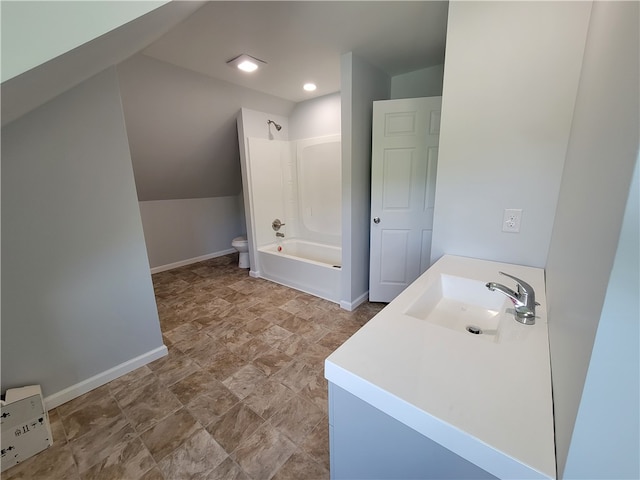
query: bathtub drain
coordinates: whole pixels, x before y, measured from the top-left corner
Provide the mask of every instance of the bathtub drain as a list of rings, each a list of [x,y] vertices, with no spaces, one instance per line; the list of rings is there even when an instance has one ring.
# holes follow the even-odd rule
[[[473,325],[470,325],[466,327],[466,330],[470,333],[477,335],[481,334],[483,333],[481,328],[478,327]]]

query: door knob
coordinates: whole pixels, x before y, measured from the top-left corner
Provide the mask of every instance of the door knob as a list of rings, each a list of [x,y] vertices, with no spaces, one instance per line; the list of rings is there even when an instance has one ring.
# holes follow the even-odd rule
[[[379,217],[375,217],[374,216],[373,221],[375,224],[379,224],[380,223],[380,219]]]

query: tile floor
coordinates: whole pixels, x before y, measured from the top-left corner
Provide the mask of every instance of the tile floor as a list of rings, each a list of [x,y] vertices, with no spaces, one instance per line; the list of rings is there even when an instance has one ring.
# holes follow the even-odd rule
[[[264,280],[248,277],[247,270],[237,269],[237,255],[230,255],[152,275],[162,331],[169,355],[50,411],[54,442],[51,448],[3,473],[2,479],[82,479],[169,480],[190,479],[317,480],[329,478],[327,387],[323,374],[323,360],[382,308],[383,304],[364,304],[353,312],[348,312],[329,302]]]

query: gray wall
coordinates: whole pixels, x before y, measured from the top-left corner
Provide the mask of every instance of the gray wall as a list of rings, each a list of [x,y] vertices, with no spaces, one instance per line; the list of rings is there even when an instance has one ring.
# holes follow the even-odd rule
[[[115,68],[110,68],[12,123],[2,128],[2,389],[34,383],[42,384],[44,396],[48,396],[163,346],[144,242]]]
[[[638,242],[634,246],[635,254],[618,245],[620,228],[639,147],[640,113],[639,90],[639,4],[635,2],[596,2],[593,6],[574,118],[546,269],[550,343],[553,379],[557,450],[559,471],[563,472],[568,452],[571,462],[567,461],[565,476],[569,478],[625,478],[623,464],[613,459],[633,446],[623,441],[630,428],[635,428],[635,458],[635,472],[627,470],[626,474],[638,478],[637,420],[633,426],[633,417],[637,419],[638,345]],[[620,261],[630,261],[627,267],[635,270],[635,290],[630,283],[617,293],[625,266],[609,278],[617,248]],[[613,297],[621,294],[621,302],[601,314],[605,296]],[[603,323],[598,351],[591,352],[599,322]],[[626,422],[627,426],[609,436],[592,435],[593,431],[607,432]],[[587,402],[585,409],[573,434],[574,422],[581,402]],[[592,383],[583,391],[587,369],[593,372]],[[634,381],[636,404],[632,407],[625,402],[632,399]],[[626,340],[636,331],[634,347]],[[589,472],[587,466],[596,464],[597,468]],[[618,355],[630,355],[625,362]],[[611,449],[617,450],[617,455],[608,455]],[[610,380],[601,377],[607,370]],[[638,195],[630,200],[637,205]],[[597,414],[589,416],[587,412],[596,410]],[[626,317],[635,310],[635,318]],[[607,338],[607,330],[614,335]]]
[[[445,253],[538,267],[545,266],[579,78],[590,10],[590,2],[450,2],[448,22],[441,127],[432,247],[432,263]],[[503,211],[508,208],[523,209],[521,232],[517,234],[502,232]]]
[[[232,239],[246,232],[241,195],[234,196],[171,200],[162,200],[139,202],[140,211],[150,266],[153,272],[167,269],[221,255],[234,251],[231,245]]]
[[[339,92],[326,95],[302,102],[296,104],[289,118],[289,140],[293,140],[339,134],[341,133],[341,94]]]
[[[241,106],[279,114],[289,114],[293,109],[294,103],[221,81],[138,54],[118,66],[124,108],[139,201],[216,197],[236,195],[242,190],[236,124],[236,118]]]
[[[391,77],[391,99],[411,98],[437,96],[442,96],[444,71],[444,64],[442,64]]]
[[[343,205],[342,228],[343,235],[342,244],[343,265],[342,274],[342,296],[341,305],[345,308],[350,308],[367,294],[369,285],[370,190],[371,182],[371,138],[373,101],[377,100],[388,99],[390,94],[390,78],[383,72],[352,53],[347,53],[341,57],[341,84],[342,104],[341,108],[343,181],[342,201]]]
[[[118,68],[128,135],[150,265],[158,270],[225,253],[230,249],[233,238],[246,232],[241,197],[241,180],[236,118],[241,107],[249,106],[280,114],[290,114],[295,103],[221,81],[139,54],[120,64]]]

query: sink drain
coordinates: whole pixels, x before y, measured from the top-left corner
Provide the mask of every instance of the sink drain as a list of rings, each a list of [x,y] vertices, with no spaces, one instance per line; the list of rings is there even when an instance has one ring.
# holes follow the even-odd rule
[[[470,333],[477,335],[481,334],[483,333],[481,328],[478,327],[473,325],[470,325],[466,327],[466,330]]]

